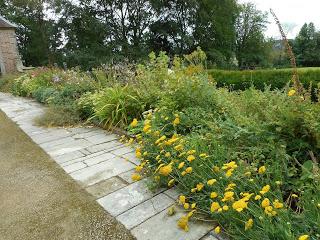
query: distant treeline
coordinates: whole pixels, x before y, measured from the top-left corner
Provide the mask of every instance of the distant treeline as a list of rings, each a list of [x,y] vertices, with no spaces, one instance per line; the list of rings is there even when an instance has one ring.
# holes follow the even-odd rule
[[[98,0],[0,0],[0,14],[18,25],[17,33],[20,52],[26,65],[40,66],[58,63],[61,67],[65,61],[68,67],[80,66],[86,70],[104,63],[109,63],[122,61],[139,62],[143,61],[151,51],[166,51],[170,56],[186,54],[192,52],[198,45],[205,51],[208,57],[208,66],[227,69],[245,68],[284,67],[290,63],[280,42],[264,37],[268,14],[260,11],[252,4],[240,4],[235,0]],[[320,66],[320,34],[315,29],[313,24],[303,26],[298,37],[293,42],[299,65],[304,66]]]

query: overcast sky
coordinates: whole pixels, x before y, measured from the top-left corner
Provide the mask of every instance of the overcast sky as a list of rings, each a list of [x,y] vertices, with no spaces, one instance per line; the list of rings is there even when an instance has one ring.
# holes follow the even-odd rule
[[[320,25],[320,0],[239,0],[239,2],[254,2],[259,10],[268,11],[271,7],[277,15],[280,21],[285,27],[286,25],[291,26],[292,30],[288,35],[289,38],[295,37],[295,36],[299,31],[302,26],[305,22],[313,22],[319,31]],[[266,36],[279,37],[279,32],[277,27],[270,15],[268,29],[266,33]]]

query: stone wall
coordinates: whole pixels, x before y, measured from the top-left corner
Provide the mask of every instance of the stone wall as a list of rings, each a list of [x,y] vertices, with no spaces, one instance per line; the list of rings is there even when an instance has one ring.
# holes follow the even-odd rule
[[[16,37],[14,29],[0,29],[0,62],[1,72],[2,74],[15,72],[17,71],[17,67],[18,53],[17,46]]]

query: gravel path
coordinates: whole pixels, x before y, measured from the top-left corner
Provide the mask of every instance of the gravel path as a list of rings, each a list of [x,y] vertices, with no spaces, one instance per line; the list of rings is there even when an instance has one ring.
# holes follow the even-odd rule
[[[17,239],[22,239],[26,240],[33,239],[41,240],[68,239],[106,239],[129,240],[134,239],[130,233],[124,226],[120,224],[99,205],[95,201],[94,197],[89,194],[84,190],[70,177],[37,145],[0,111],[0,239],[10,240]]]

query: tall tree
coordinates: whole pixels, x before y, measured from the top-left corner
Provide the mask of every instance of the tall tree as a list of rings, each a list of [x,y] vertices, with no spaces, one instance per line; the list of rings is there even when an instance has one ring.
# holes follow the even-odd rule
[[[295,52],[297,57],[298,64],[301,66],[309,67],[316,66],[320,66],[320,33],[316,31],[315,27],[313,23],[308,23],[310,24],[305,23],[302,27],[298,35],[295,40],[294,47]]]
[[[208,54],[208,59],[219,66],[222,66],[228,64],[233,56],[235,39],[235,22],[237,15],[237,4],[235,0],[199,0],[197,3],[197,9],[196,14],[194,20],[195,30],[194,35],[196,40],[195,44],[200,46]]]
[[[267,13],[264,13],[256,9],[255,5],[250,3],[240,5],[240,10],[239,15],[236,21],[236,55],[238,62],[240,68],[245,68],[263,65],[267,53],[266,42],[264,35],[265,30],[267,21]]]

